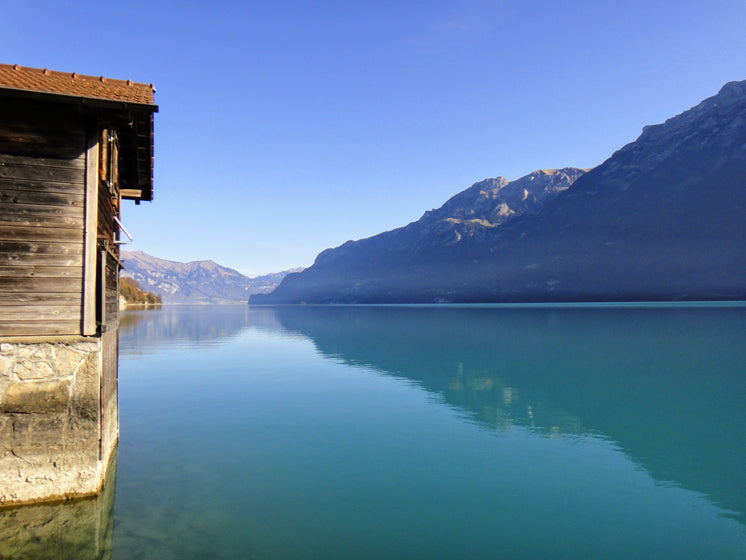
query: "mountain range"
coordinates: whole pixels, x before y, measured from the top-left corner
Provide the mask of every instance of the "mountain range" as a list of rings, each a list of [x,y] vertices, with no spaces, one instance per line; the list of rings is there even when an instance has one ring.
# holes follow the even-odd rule
[[[286,276],[273,293],[252,295],[249,303],[374,303],[688,300],[746,299],[746,81],[726,83],[717,94],[663,123],[645,127],[638,139],[615,152],[604,163],[589,171],[572,168],[537,171],[512,182],[500,177],[478,182],[410,225],[319,253],[312,267]]]
[[[122,251],[124,267],[121,276],[135,278],[143,289],[161,295],[164,304],[182,304],[186,303],[205,304],[246,303],[251,294],[271,292],[291,270],[252,278],[247,277],[232,269],[220,265],[210,260],[184,263],[161,259],[140,251]],[[292,269],[298,271],[303,269]]]

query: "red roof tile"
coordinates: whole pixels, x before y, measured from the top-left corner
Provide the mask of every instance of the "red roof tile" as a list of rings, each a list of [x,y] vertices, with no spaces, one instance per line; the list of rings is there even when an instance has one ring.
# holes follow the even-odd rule
[[[16,65],[0,64],[0,88],[30,91],[79,97],[149,105],[154,105],[154,94],[155,90],[154,85],[114,79],[53,71],[46,69],[29,68]]]

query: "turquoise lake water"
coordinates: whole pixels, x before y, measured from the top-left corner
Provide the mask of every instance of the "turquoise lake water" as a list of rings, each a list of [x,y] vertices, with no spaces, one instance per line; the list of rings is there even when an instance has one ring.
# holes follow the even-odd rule
[[[408,559],[413,558],[568,559],[746,559],[746,305],[553,306],[175,307],[124,314],[120,334],[120,436],[113,515],[113,545],[99,554],[117,559]]]

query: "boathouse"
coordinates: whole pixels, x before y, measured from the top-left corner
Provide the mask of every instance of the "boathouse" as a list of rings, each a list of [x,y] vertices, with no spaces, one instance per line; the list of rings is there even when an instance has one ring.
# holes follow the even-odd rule
[[[118,438],[118,318],[120,254],[118,245],[128,235],[121,222],[121,200],[150,201],[153,197],[153,143],[154,91],[153,85],[0,63],[0,506],[63,499],[94,494],[101,488]]]

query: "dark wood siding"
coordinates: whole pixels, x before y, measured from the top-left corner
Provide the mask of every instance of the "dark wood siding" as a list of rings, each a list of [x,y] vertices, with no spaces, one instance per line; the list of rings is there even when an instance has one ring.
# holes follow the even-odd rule
[[[102,131],[99,143],[100,149],[99,161],[98,224],[98,236],[100,240],[106,242],[109,248],[118,256],[120,248],[115,243],[119,229],[113,217],[120,217],[120,204],[118,178],[118,146],[116,138],[116,134],[113,130],[107,129]]]
[[[119,273],[121,265],[119,260],[112,251],[102,249],[98,260],[99,266],[99,288],[98,292],[100,300],[99,305],[99,309],[100,315],[98,319],[103,332],[118,328],[119,293]]]
[[[0,104],[0,336],[78,334],[81,330],[85,193],[85,119],[79,110],[62,105],[41,105],[4,98]]]
[[[119,435],[118,406],[118,330],[101,333],[102,357],[100,387],[101,425],[100,458],[108,459],[102,455],[114,447]]]

